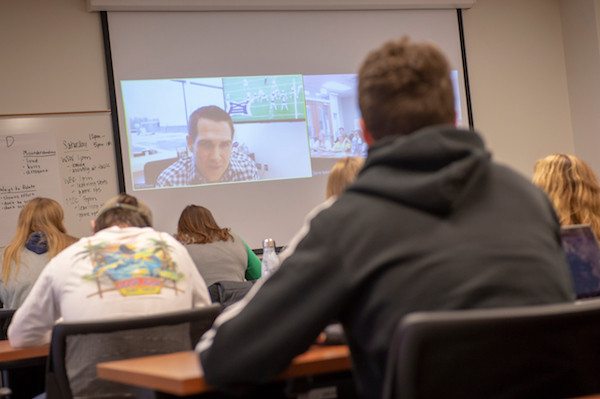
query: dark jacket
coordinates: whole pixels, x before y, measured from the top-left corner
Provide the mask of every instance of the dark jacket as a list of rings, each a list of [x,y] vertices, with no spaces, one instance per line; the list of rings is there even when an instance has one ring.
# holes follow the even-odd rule
[[[382,139],[371,147],[364,168],[353,185],[329,208],[321,212],[312,220],[309,231],[293,253],[260,289],[250,293],[242,313],[229,320],[226,313],[216,325],[219,329],[213,341],[212,332],[198,345],[207,382],[222,387],[268,380],[283,369],[293,357],[306,349],[330,320],[337,319],[343,324],[351,350],[358,389],[362,397],[380,398],[389,344],[395,327],[402,316],[412,311],[513,306],[554,303],[573,299],[572,282],[559,241],[559,224],[549,201],[543,192],[514,171],[492,162],[479,135],[447,126],[435,126],[418,131],[408,136]]]

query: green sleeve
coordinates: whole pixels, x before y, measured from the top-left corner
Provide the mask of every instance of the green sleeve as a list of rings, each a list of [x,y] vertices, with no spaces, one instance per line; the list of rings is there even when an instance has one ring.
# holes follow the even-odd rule
[[[261,276],[261,261],[245,242],[243,243],[246,247],[248,256],[247,267],[245,274],[246,280],[258,280]]]

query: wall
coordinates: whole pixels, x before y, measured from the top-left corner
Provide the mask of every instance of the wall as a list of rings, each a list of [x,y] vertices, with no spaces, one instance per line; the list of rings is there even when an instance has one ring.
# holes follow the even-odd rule
[[[0,248],[12,238],[18,214],[24,203],[32,195],[50,197],[60,202],[65,210],[65,224],[70,233],[77,236],[87,235],[90,231],[90,221],[103,203],[118,192],[117,173],[115,167],[115,154],[104,58],[101,24],[99,13],[87,13],[84,0],[23,0],[25,1],[0,1],[0,136],[12,140],[0,148],[0,157],[4,162],[0,178],[3,195],[0,199],[0,224],[5,230],[0,236]],[[41,173],[33,181],[30,173]],[[35,158],[38,150],[43,154],[42,158]],[[27,144],[20,146],[16,145],[21,139]],[[22,155],[17,151],[34,150]],[[20,186],[10,184],[20,182]]]
[[[565,58],[568,83],[575,150],[576,154],[590,164],[596,171],[600,171],[600,159],[597,152],[600,147],[600,114],[597,109],[600,102],[600,54],[598,20],[600,16],[600,0],[560,0],[560,6],[565,46]]]
[[[477,0],[474,7],[463,12],[475,127],[482,132],[497,159],[514,167],[528,176],[535,160],[551,152],[580,152],[588,158],[593,158],[597,136],[591,129],[579,128],[575,117],[572,125],[564,44],[571,41],[563,38],[561,14],[565,6],[558,0]],[[102,110],[109,108],[99,14],[87,12],[84,0],[21,0],[0,2],[0,50],[2,54],[0,84],[0,114]],[[597,0],[568,0],[562,3],[588,2],[596,4]],[[574,100],[572,106],[580,106]]]
[[[109,110],[109,104],[100,19],[99,13],[87,13],[84,0],[19,0],[19,1],[0,1],[0,115],[30,113],[42,113]]]
[[[482,133],[497,160],[509,164],[530,178],[535,160],[553,152],[574,152],[574,146],[566,72],[560,10],[557,0],[478,0],[474,7],[463,12],[469,76],[475,128]]]

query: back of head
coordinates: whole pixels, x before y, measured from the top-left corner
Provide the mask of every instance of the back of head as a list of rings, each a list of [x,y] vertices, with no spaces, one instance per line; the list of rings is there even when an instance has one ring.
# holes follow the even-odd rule
[[[368,54],[359,71],[359,105],[366,128],[375,140],[391,135],[406,135],[426,126],[441,124],[453,124],[455,119],[453,86],[451,81],[449,64],[444,54],[432,43],[412,43],[407,36],[400,40],[390,41]]]
[[[364,164],[364,159],[359,157],[345,157],[336,162],[336,163],[331,170],[327,181],[326,192],[326,198],[328,199],[334,196],[339,196],[355,179]]]
[[[62,208],[59,203],[51,199],[39,197],[31,200],[24,206],[19,215],[18,222],[18,229],[23,229],[27,230],[27,234],[38,231],[67,233],[63,223],[64,219],[64,213]]]
[[[584,161],[572,155],[566,154],[553,154],[537,161],[534,168],[533,183],[545,191],[553,204],[562,225],[577,224],[590,224],[599,238],[600,236],[600,185],[592,168]]]
[[[179,219],[175,238],[185,244],[196,244],[209,243],[215,241],[225,241],[230,238],[233,239],[229,228],[220,228],[214,218],[211,212],[207,208],[197,205],[188,205],[182,212]]]
[[[150,210],[147,205],[128,194],[122,194],[111,199],[105,203],[99,211],[95,221],[94,232],[113,226],[148,227],[152,225],[152,215]]]
[[[27,241],[32,233],[42,233],[39,240],[46,240],[47,248],[50,257],[53,257],[76,240],[67,234],[64,224],[64,213],[63,209],[59,203],[49,198],[36,197],[26,203],[19,214],[16,233],[13,239],[6,247],[3,256],[3,269],[4,281],[6,282],[10,274],[9,266],[12,260],[18,268],[20,257],[20,251],[24,248]]]

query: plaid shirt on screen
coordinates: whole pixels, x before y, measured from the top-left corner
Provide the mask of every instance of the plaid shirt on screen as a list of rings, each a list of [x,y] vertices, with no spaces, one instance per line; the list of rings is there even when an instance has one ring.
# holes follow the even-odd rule
[[[156,187],[164,187],[196,185],[211,183],[202,175],[196,169],[192,157],[188,156],[180,159],[161,172],[157,180]],[[239,152],[233,149],[231,155],[229,165],[218,182],[231,182],[257,180],[259,179],[258,171],[255,162],[247,155]]]

